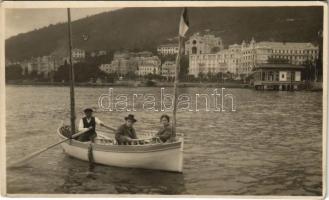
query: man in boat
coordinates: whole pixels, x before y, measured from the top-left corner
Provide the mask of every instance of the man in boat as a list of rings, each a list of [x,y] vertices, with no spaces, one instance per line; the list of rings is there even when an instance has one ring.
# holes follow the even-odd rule
[[[130,114],[126,117],[125,118],[125,124],[121,125],[117,130],[115,134],[115,138],[119,145],[120,144],[129,144],[132,140],[133,139],[137,139],[136,133],[134,128],[133,127],[134,123],[138,121],[134,118],[134,115]]]
[[[96,117],[93,116],[93,110],[90,108],[86,108],[84,111],[85,115],[86,116],[82,118],[79,123],[79,127],[78,129],[79,131],[83,131],[89,128],[90,130],[78,137],[78,140],[84,142],[88,141],[92,141],[92,143],[97,135],[96,130],[96,125],[99,125],[109,129],[112,130],[112,128],[106,125],[100,120]]]

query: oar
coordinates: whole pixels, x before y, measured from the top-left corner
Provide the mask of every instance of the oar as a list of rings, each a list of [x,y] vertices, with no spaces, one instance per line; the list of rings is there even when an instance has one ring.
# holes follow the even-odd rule
[[[60,144],[69,140],[77,137],[90,130],[88,129],[75,134],[70,138],[64,139],[61,141],[53,144],[38,151],[28,155],[21,159],[15,162],[14,162],[8,166],[8,168],[17,167],[19,167],[23,165],[28,161],[42,153]]]
[[[104,125],[101,125],[101,126],[106,128],[112,131],[116,131],[117,129],[107,125],[102,124]]]

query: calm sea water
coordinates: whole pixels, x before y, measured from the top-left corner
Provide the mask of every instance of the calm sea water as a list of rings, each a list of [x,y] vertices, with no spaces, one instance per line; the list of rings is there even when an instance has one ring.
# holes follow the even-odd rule
[[[47,151],[31,161],[24,167],[7,170],[7,193],[72,193],[85,194],[189,194],[212,195],[322,195],[322,93],[302,92],[264,92],[245,89],[226,89],[226,92],[235,95],[236,112],[214,112],[182,112],[178,114],[178,131],[185,134],[184,165],[184,170],[183,174],[137,169],[128,169],[98,165],[91,171],[88,163],[66,156],[59,146]],[[7,163],[58,141],[56,130],[61,120],[69,122],[69,89],[65,87],[6,86]],[[76,92],[77,117],[83,116],[82,110],[86,107],[92,107],[96,109],[95,115],[108,124],[116,127],[123,123],[123,118],[128,112],[109,112],[98,109],[98,97],[102,94],[108,92],[108,88],[97,88],[77,87]],[[142,111],[139,103],[137,111],[133,113],[138,120],[135,126],[136,132],[156,131],[159,127],[159,118],[162,112],[150,112]],[[151,93],[160,96],[160,88],[114,88],[114,93]],[[196,93],[211,93],[214,89],[200,88],[185,88],[180,91],[192,96]]]

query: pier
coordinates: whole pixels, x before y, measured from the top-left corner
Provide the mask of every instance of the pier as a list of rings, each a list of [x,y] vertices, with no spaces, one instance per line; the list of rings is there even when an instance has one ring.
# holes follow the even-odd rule
[[[256,67],[254,72],[252,76],[253,76],[251,83],[256,90],[273,90],[290,91],[299,90],[303,88],[305,84],[302,80],[301,74],[305,67],[303,66],[287,64],[263,64]]]

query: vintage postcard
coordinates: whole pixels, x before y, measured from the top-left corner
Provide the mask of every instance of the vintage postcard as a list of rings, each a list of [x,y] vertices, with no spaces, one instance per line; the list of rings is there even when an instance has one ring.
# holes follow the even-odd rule
[[[1,110],[1,169],[2,195],[10,197],[99,197],[169,197],[265,198],[304,198],[321,199],[326,195],[327,101],[327,53],[328,37],[327,4],[322,2],[172,2],[132,1],[121,2],[1,2],[1,9]]]

